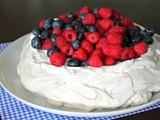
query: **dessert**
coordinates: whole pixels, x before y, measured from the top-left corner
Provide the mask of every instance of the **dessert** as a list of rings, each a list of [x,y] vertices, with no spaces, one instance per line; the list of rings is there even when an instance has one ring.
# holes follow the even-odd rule
[[[17,71],[25,88],[47,98],[50,103],[60,106],[82,109],[89,111],[97,109],[125,107],[133,105],[139,105],[148,102],[152,96],[152,93],[160,91],[160,44],[159,42],[160,36],[154,33],[153,29],[144,28],[136,24],[128,17],[120,17],[118,11],[110,8],[95,8],[91,10],[87,5],[81,9],[73,13],[69,12],[61,15],[57,18],[52,19],[52,18],[41,20],[38,28],[34,28],[28,38],[24,42],[23,48],[21,53],[20,62],[17,67]]]

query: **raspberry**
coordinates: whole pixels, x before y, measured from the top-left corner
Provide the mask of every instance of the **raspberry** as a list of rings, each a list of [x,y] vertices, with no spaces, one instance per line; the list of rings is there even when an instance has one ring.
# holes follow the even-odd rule
[[[84,35],[86,39],[91,32],[85,32]]]
[[[105,38],[101,38],[97,44],[96,43],[96,48],[99,49],[103,49],[103,47],[109,44],[108,40]]]
[[[148,46],[146,42],[142,41],[143,42],[140,42],[137,44],[133,46],[134,51],[140,56],[145,53],[147,52],[147,50]]]
[[[63,53],[69,56],[70,56],[74,53],[74,49],[71,45],[67,44],[68,45],[64,45],[61,50],[62,52]]]
[[[44,27],[44,24],[46,20],[44,19],[42,19],[39,23],[39,27],[42,28]]]
[[[120,18],[119,12],[115,9],[113,9],[113,17],[112,15],[113,19],[119,20]]]
[[[122,61],[131,59],[135,57],[135,54],[132,48],[123,48],[123,51],[122,51],[120,59],[122,60]]]
[[[86,6],[84,7],[79,10],[80,14],[85,13],[85,14],[90,13],[91,10],[90,9],[88,6]]]
[[[103,19],[99,21],[99,23],[101,27],[102,28],[106,31],[108,31],[113,25],[114,27],[114,22],[112,20],[108,19]]]
[[[93,14],[86,14],[83,20],[82,21],[83,24],[86,25],[94,25],[96,21],[96,20]]]
[[[56,44],[59,49],[60,49],[64,48],[62,47],[68,44],[68,42],[64,39],[65,38],[61,36],[57,36],[56,40]]]
[[[56,28],[52,30],[52,34],[61,35],[62,34],[62,30],[58,28]]]
[[[51,54],[49,58],[51,64],[56,66],[59,67],[65,64],[66,60],[66,58],[65,54],[64,54],[60,52],[56,52],[52,54]]]
[[[103,50],[101,49],[95,49],[92,54],[93,55],[97,55],[101,58],[103,58],[104,54],[103,55]]]
[[[111,44],[121,44],[123,41],[123,35],[119,33],[111,33],[113,34],[109,34],[108,37],[108,42]]]
[[[74,14],[76,17],[77,18],[79,18],[80,12],[79,11],[75,11]]]
[[[78,50],[73,53],[72,57],[80,60],[81,61],[85,61],[86,60],[88,55],[87,56],[87,52],[82,48],[79,48]]]
[[[98,32],[94,32],[90,33],[87,37],[87,39],[92,43],[97,43],[100,39],[101,36],[100,35]]]
[[[65,23],[72,23],[72,20],[68,18],[66,13],[61,15],[58,17],[58,18]]]
[[[112,27],[108,32],[111,33],[120,33],[124,35],[125,33],[125,29],[121,26],[116,26]]]
[[[108,8],[100,8],[99,11],[99,13],[102,18],[106,18],[107,19],[111,17],[113,12],[112,9]]]
[[[122,18],[120,20],[121,25],[125,27],[129,27],[133,26],[133,22],[130,18],[126,17]]]
[[[106,57],[104,60],[104,64],[108,66],[113,65],[117,62],[116,61],[114,58],[110,57]]]
[[[91,55],[91,56],[88,61],[88,64],[93,67],[99,67],[103,66],[103,63],[100,56],[96,55]]]
[[[108,45],[104,47],[103,50],[104,55],[109,56],[107,57],[112,57],[116,59],[120,59],[120,58],[122,51],[122,46],[120,45]]]
[[[76,40],[77,38],[77,32],[76,34],[75,30],[71,29],[68,29],[64,31],[63,34],[64,37],[68,42],[72,42]]]
[[[87,53],[92,53],[94,49],[93,46],[93,45],[90,41],[86,40],[83,40],[81,43],[81,47],[87,51]]]
[[[47,50],[53,47],[53,45],[50,39],[45,39],[47,40],[44,40],[43,44],[42,42],[41,50]]]

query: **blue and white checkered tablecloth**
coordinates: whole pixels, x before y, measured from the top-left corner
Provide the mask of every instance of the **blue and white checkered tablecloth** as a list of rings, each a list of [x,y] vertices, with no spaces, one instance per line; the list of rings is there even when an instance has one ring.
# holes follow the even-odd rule
[[[80,117],[66,116],[55,114],[50,113],[39,110],[29,106],[17,100],[10,95],[0,86],[0,112],[2,120],[109,120],[123,117],[139,113],[151,110],[158,108],[160,108],[160,102],[157,103],[153,105],[140,110],[124,114],[114,116],[96,117],[92,118],[86,117]],[[8,46],[11,44],[9,43],[3,43],[5,44],[0,44],[0,53]]]

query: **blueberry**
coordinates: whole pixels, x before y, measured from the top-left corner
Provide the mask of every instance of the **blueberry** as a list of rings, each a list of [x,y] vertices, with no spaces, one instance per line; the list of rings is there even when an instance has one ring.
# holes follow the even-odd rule
[[[81,41],[84,39],[84,33],[83,32],[79,32],[78,35],[78,40]]]
[[[82,21],[78,19],[76,21],[75,19],[72,23],[72,24],[74,27],[78,27],[82,26]]]
[[[47,29],[51,29],[52,25],[53,20],[54,21],[52,18],[48,18],[44,23],[44,29],[49,30]]]
[[[46,30],[44,30],[42,31],[40,36],[42,37],[40,38],[49,38],[50,37],[50,33]]]
[[[75,29],[77,33],[83,33],[87,31],[85,26],[80,26],[82,27],[76,27],[76,29]]]
[[[86,26],[87,30],[90,32],[95,32],[96,31],[96,27],[92,25],[93,26]]]
[[[67,66],[73,67],[77,67],[80,66],[81,62],[77,59],[73,58],[70,58],[67,63]]]
[[[153,38],[150,36],[146,37],[144,37],[143,40],[144,41],[148,44],[152,44],[153,42]]]
[[[36,49],[40,49],[42,44],[42,39],[40,37],[36,36],[32,39],[31,44],[31,46]]]
[[[97,13],[99,9],[100,8],[93,8],[92,12],[93,14],[97,14]]]
[[[75,18],[75,15],[73,13],[69,12],[67,13],[66,13],[68,18],[72,20],[76,19]]]
[[[145,28],[145,30],[144,30],[148,36],[153,36],[155,32],[155,30],[150,28]]]
[[[51,54],[57,52],[59,52],[59,49],[56,47],[52,48],[51,48],[47,50],[47,55],[49,58]]]
[[[84,17],[87,15],[83,13],[79,15],[79,19],[81,20],[85,18]]]
[[[86,60],[84,61],[83,61],[81,65],[85,67],[88,66],[88,61]]]
[[[73,28],[72,24],[66,24],[65,26],[65,30],[68,29],[73,29]]]
[[[53,29],[54,28],[57,28],[62,29],[63,27],[63,22],[60,20],[55,20],[52,24]]]
[[[32,34],[36,36],[40,36],[41,32],[42,32],[42,28],[35,28],[32,30]]]
[[[127,35],[129,38],[133,38],[138,36],[139,35],[139,31],[135,29],[129,29],[127,33]]]
[[[128,47],[130,44],[131,43],[128,37],[126,36],[124,36],[123,42],[123,46],[126,47]]]
[[[53,45],[56,45],[56,39],[58,35],[54,34],[52,34],[50,38]]]
[[[145,31],[141,30],[140,32],[139,30],[139,37],[142,39],[149,36],[147,34]]]
[[[140,42],[140,38],[139,37],[135,37],[131,39],[131,43],[134,45]]]
[[[72,44],[73,48],[77,50],[80,46],[80,41],[78,40],[76,40],[72,42]]]

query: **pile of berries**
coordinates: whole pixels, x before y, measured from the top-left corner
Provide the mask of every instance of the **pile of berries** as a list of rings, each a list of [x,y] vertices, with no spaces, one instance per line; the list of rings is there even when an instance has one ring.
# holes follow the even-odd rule
[[[101,8],[96,8],[92,9],[86,6],[75,12],[74,13],[70,12],[62,14],[56,19],[50,18],[41,20],[38,27],[33,29],[32,32],[35,36],[31,42],[32,47],[39,50],[47,50],[47,55],[52,65],[59,66],[66,65],[71,67],[86,66],[98,67],[105,66],[114,65],[119,61],[123,61],[138,58],[143,54],[147,52],[148,44],[152,44],[153,40],[152,36],[153,36],[155,31],[152,29],[147,29],[141,30],[138,26],[134,25],[132,20],[127,17],[120,17],[120,16],[117,10],[105,7]]]

